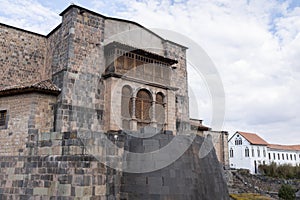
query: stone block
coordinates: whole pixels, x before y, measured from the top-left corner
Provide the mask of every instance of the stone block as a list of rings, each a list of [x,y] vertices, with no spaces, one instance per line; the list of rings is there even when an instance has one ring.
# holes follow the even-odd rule
[[[98,185],[96,186],[95,187],[95,195],[98,196],[102,195],[106,195],[106,185]]]
[[[44,195],[48,195],[48,188],[38,187],[37,188],[33,188],[33,195],[43,196]]]
[[[70,196],[71,194],[71,184],[58,184],[57,189],[57,195],[60,196]]]

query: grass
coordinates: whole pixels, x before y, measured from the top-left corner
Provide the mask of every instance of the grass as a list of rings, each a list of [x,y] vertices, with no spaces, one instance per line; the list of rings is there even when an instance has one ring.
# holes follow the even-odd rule
[[[230,197],[235,200],[271,200],[271,198],[265,196],[259,195],[261,194],[251,193],[242,193],[238,194],[230,194]]]

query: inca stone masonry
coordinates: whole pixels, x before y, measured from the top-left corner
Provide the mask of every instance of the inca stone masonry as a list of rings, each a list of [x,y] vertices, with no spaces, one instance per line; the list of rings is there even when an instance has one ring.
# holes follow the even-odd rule
[[[0,163],[0,199],[177,199],[228,199],[227,187],[222,174],[221,165],[228,166],[227,139],[227,132],[211,132],[217,152],[213,148],[204,159],[198,156],[199,148],[208,141],[199,136],[194,137],[186,150],[173,162],[167,163],[180,149],[186,138],[180,139],[176,148],[170,148],[161,160],[154,159],[150,160],[134,159],[127,152],[144,155],[169,146],[178,136],[190,130],[200,135],[209,130],[198,121],[189,119],[189,112],[186,61],[186,47],[164,39],[135,22],[107,17],[72,4],[61,13],[62,22],[46,36],[6,25],[0,24]],[[165,167],[158,167],[163,162]]]

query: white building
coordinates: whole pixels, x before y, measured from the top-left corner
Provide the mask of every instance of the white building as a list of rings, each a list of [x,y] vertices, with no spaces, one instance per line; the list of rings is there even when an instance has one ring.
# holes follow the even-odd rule
[[[268,153],[269,163],[274,162],[279,165],[284,164],[289,164],[294,166],[298,164],[299,166],[300,164],[300,145],[283,145],[269,144],[268,147]]]
[[[268,143],[256,134],[253,133],[237,132],[228,140],[229,158],[230,168],[243,169],[249,169],[252,174],[258,173],[258,166],[262,164],[270,164],[272,161],[279,165],[284,164],[289,164],[293,165],[300,164],[300,145],[277,145]]]

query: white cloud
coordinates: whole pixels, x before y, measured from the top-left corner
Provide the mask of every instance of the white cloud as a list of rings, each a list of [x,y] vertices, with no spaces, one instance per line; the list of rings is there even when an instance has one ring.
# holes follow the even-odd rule
[[[288,2],[283,2],[264,0],[237,1],[221,0],[201,1],[191,0],[181,4],[170,4],[169,0],[162,3],[149,4],[143,1],[136,2],[132,1],[129,5],[128,12],[123,11],[116,14],[139,22],[149,27],[167,28],[185,34],[197,42],[204,48],[215,63],[223,80],[226,94],[226,119],[224,129],[228,129],[231,133],[237,130],[243,130],[255,132],[267,137],[270,142],[282,142],[281,135],[287,132],[293,137],[300,131],[295,122],[300,123],[300,118],[296,112],[300,109],[298,105],[299,100],[297,86],[300,85],[299,66],[297,57],[300,53],[299,30],[300,17],[299,8],[291,9]],[[199,116],[209,121],[210,116],[202,116],[210,113],[208,96],[198,89],[198,97],[207,99],[198,101]],[[300,142],[300,137],[296,138],[286,138],[286,143]],[[199,86],[198,82],[190,84]],[[191,76],[194,81],[197,80]]]
[[[143,0],[128,0],[104,1],[94,0],[87,3],[80,0],[81,5],[107,15],[130,19],[148,27],[174,30],[188,36],[202,46],[214,62],[222,78],[226,95],[226,117],[224,129],[232,133],[237,130],[255,132],[266,138],[269,142],[280,143],[300,143],[300,137],[296,135],[300,132],[300,116],[298,115],[300,98],[300,66],[299,62],[300,48],[300,7],[291,7],[291,1],[263,0],[188,0],[184,1],[158,0],[149,1]],[[51,8],[47,8],[35,0],[9,2],[8,0],[0,0],[0,21],[23,28],[41,33],[47,33],[60,22],[60,17]],[[206,83],[197,82],[195,77],[191,77],[191,85],[200,100],[198,101],[199,113],[193,113],[194,117],[201,117],[209,124],[211,117],[211,105],[210,96],[204,89]],[[283,134],[288,137],[282,138]]]
[[[44,7],[42,4],[35,0],[18,0],[14,1],[4,0],[0,0],[0,22],[14,26],[31,31],[43,34],[47,34],[48,33],[59,24],[61,20],[59,14],[51,10],[51,8]]]

